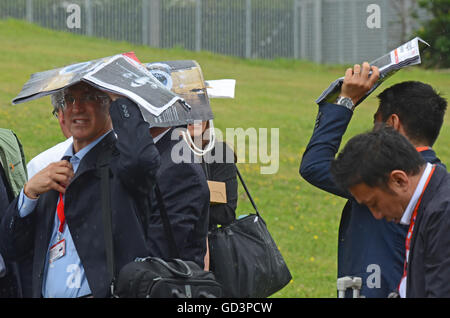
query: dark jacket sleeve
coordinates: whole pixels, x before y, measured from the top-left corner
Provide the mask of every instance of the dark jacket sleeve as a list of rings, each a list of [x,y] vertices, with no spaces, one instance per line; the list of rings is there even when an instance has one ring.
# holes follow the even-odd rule
[[[0,232],[0,245],[2,249],[1,253],[10,260],[15,261],[20,260],[30,255],[32,252],[34,244],[35,222],[35,215],[32,213],[24,218],[20,217],[17,207],[18,196],[8,206],[2,218]]]
[[[330,170],[331,163],[339,149],[342,138],[346,130],[352,116],[353,112],[346,108],[339,105],[324,103],[320,103],[319,109],[314,130],[311,138],[303,155],[299,171],[302,177],[311,184],[323,190],[345,198],[351,198],[350,194],[336,185],[332,178]]]
[[[124,98],[119,98],[111,104],[110,113],[114,130],[117,135],[117,141],[116,146],[120,154],[118,165],[118,173],[120,178],[127,188],[138,191],[137,195],[148,195],[155,178],[156,173],[160,165],[160,156],[155,146],[149,130],[149,124],[145,122],[137,105],[128,99]]]
[[[425,297],[442,298],[446,298],[450,297],[450,286],[449,282],[450,274],[450,245],[450,204],[447,199],[443,206],[437,211],[431,214],[423,226],[424,230],[422,240],[427,243],[424,247],[424,265]]]

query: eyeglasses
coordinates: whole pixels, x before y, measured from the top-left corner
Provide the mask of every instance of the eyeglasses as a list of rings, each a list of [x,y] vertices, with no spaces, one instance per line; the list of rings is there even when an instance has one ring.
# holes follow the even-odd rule
[[[110,98],[107,95],[99,93],[87,93],[80,96],[82,97],[76,98],[70,94],[65,94],[64,97],[64,102],[65,106],[73,106],[77,100],[80,103],[100,103]],[[54,110],[53,113],[57,112],[58,111]]]

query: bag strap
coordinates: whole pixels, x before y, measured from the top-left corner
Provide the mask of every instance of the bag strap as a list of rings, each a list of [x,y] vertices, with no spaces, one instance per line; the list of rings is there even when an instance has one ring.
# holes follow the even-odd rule
[[[159,187],[157,183],[155,185],[155,190],[157,201],[158,206],[160,213],[166,238],[167,238],[169,246],[169,256],[172,258],[180,258],[179,250],[178,250],[174,236],[172,227],[169,220],[167,212],[161,192]]]
[[[112,226],[110,184],[110,173],[109,160],[111,157],[112,151],[108,149],[100,155],[97,162],[97,166],[100,170],[101,178],[101,203],[105,244],[106,262],[108,274],[108,278],[110,285],[111,295],[114,296],[115,267],[114,256],[114,248],[113,241]]]
[[[257,217],[261,217],[259,213],[258,209],[247,187],[239,170],[236,165],[236,171],[241,183],[244,188],[249,199],[254,208],[256,213],[259,216]]]
[[[101,168],[101,200],[103,217],[104,233],[105,241],[106,261],[108,273],[108,279],[111,284],[111,294],[114,295],[115,265],[114,258],[112,226],[111,213],[110,197],[109,176],[109,166],[105,166]]]

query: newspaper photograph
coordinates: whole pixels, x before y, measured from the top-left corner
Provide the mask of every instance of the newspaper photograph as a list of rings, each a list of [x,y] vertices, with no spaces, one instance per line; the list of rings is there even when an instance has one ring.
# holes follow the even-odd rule
[[[128,53],[70,65],[56,69],[32,74],[29,80],[23,87],[20,93],[12,101],[13,104],[18,104],[52,94],[59,90],[63,89],[78,82],[83,81],[87,82],[101,89],[105,90],[128,97],[140,106],[141,110],[148,115],[155,117],[159,116],[166,110],[176,102],[180,102],[180,106],[186,108],[190,111],[189,106],[184,103],[182,98],[178,96],[169,90],[148,71],[147,69]]]
[[[172,61],[166,61],[144,64],[154,77],[158,79],[165,87],[184,100],[184,102],[192,108],[189,117],[185,123],[190,123],[196,120],[206,121],[207,120],[213,119],[213,115],[205,82],[200,65],[195,60],[176,60]],[[180,116],[177,112],[176,115]]]
[[[420,53],[430,45],[419,37],[415,37],[415,38],[407,42],[395,49],[375,60],[369,63],[372,66],[378,66],[380,73],[380,77],[379,79],[368,93],[355,104],[355,106],[359,104],[377,88],[380,84],[399,70],[405,67],[420,64],[421,60]],[[344,78],[342,77],[336,80],[320,95],[316,101],[318,103],[325,101],[331,103],[333,103],[339,95]]]

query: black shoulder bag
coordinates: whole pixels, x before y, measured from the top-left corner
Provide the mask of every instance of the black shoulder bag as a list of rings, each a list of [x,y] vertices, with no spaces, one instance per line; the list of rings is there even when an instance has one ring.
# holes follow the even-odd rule
[[[292,278],[289,270],[276,244],[270,234],[252,198],[238,169],[237,174],[256,213],[237,219],[228,225],[216,228],[209,233],[210,262],[212,270],[218,282],[223,285],[224,297],[237,298],[263,298],[269,296],[283,288]]]
[[[171,259],[166,260],[156,257],[137,258],[123,267],[116,278],[114,261],[109,182],[109,165],[101,166],[102,209],[104,225],[107,263],[111,284],[111,293],[112,297],[127,298],[211,298],[222,297],[222,286],[216,281],[213,273],[204,271],[199,265],[191,261],[184,261],[180,259],[170,223],[159,188],[156,184],[156,195],[165,233],[169,243]]]

